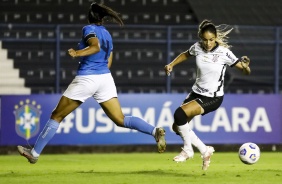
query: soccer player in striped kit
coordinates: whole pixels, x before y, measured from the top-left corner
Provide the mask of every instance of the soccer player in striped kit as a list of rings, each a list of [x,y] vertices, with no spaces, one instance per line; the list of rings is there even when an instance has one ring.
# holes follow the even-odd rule
[[[242,74],[249,75],[251,71],[249,65],[251,60],[246,56],[238,58],[230,51],[230,47],[227,43],[227,35],[231,32],[232,28],[230,29],[226,26],[222,25],[216,26],[210,20],[205,20],[199,25],[198,34],[200,41],[195,43],[186,51],[180,54],[170,63],[164,67],[164,69],[168,75],[172,72],[173,67],[192,57],[196,57],[197,74],[195,83],[192,87],[192,91],[188,95],[180,107],[175,110],[174,117],[173,130],[179,135],[180,135],[184,143],[181,153],[173,158],[174,161],[179,162],[183,162],[193,157],[194,155],[192,144],[199,149],[203,162],[202,169],[206,171],[209,166],[211,156],[215,149],[211,146],[206,146],[189,127],[189,123],[196,115],[204,115],[219,108],[223,100],[224,92],[224,77],[227,65],[231,67],[235,67],[242,71]]]
[[[124,116],[119,102],[117,96],[117,92],[115,84],[109,68],[111,67],[113,55],[113,44],[111,35],[103,25],[104,18],[109,18],[122,26],[123,22],[118,13],[103,4],[91,3],[88,13],[88,18],[89,24],[82,28],[82,37],[77,50],[71,49],[68,50],[69,55],[74,58],[79,57],[80,60],[76,76],[62,96],[56,107],[51,114],[51,116],[44,128],[38,137],[34,147],[30,149],[20,146],[17,147],[20,154],[28,159],[29,162],[33,164],[37,162],[39,156],[46,144],[53,138],[60,123],[67,115],[73,111],[89,98],[92,97],[99,103],[108,117],[118,126],[133,129],[146,134],[151,135],[155,138],[159,153],[164,152],[166,148],[165,131],[163,128],[157,128],[151,125],[140,118],[133,116]]]

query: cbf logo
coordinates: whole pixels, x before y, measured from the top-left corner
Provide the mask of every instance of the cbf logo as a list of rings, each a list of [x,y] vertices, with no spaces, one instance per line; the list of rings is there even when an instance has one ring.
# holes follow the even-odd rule
[[[14,110],[15,117],[16,123],[15,121],[15,126],[16,132],[19,136],[25,138],[23,139],[29,140],[30,138],[35,136],[39,131],[39,126],[41,111],[40,112],[41,106],[37,104],[35,103],[37,102],[33,101],[32,102],[28,99],[24,100],[26,101],[21,101],[20,100],[19,105],[15,105],[15,112]]]
[[[212,61],[215,62],[217,62],[219,57],[219,55],[213,55]]]

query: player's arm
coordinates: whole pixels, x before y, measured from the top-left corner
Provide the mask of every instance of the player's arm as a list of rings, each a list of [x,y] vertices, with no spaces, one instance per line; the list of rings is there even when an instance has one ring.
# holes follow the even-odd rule
[[[184,52],[183,52],[176,57],[173,61],[164,67],[164,69],[167,74],[167,75],[171,75],[170,74],[173,69],[173,67],[186,60],[190,57],[189,51],[188,50]]]
[[[93,37],[89,39],[88,40],[87,42],[89,46],[85,48],[80,50],[76,50],[72,49],[72,48],[68,50],[69,55],[73,57],[87,56],[98,53],[100,51],[100,47],[99,40],[97,37]]]
[[[241,71],[244,73],[242,74],[249,75],[250,75],[251,71],[250,66],[249,68],[250,60],[247,56],[242,56],[244,57],[241,57],[240,61],[236,63],[235,67]]]
[[[113,52],[111,52],[109,57],[108,60],[108,68],[110,68],[112,64]]]

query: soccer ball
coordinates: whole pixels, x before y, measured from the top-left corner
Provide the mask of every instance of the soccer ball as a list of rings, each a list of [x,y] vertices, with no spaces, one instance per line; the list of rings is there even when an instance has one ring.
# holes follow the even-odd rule
[[[239,149],[239,157],[242,162],[249,165],[254,164],[259,160],[260,156],[260,149],[255,143],[247,142],[249,143],[244,143]]]

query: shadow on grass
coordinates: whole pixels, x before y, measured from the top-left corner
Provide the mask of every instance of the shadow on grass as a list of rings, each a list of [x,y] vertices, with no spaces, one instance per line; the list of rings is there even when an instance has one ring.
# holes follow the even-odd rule
[[[162,176],[166,176],[189,177],[193,177],[196,175],[190,174],[176,173],[173,171],[170,172],[161,170],[149,170],[135,171],[129,172],[123,171],[125,172],[120,172],[112,171],[114,172],[106,171],[97,171],[91,170],[89,171],[79,171],[76,173],[85,174],[89,174],[106,175],[112,174],[119,175],[133,175],[131,174],[144,175]],[[203,176],[205,175],[204,173]]]

